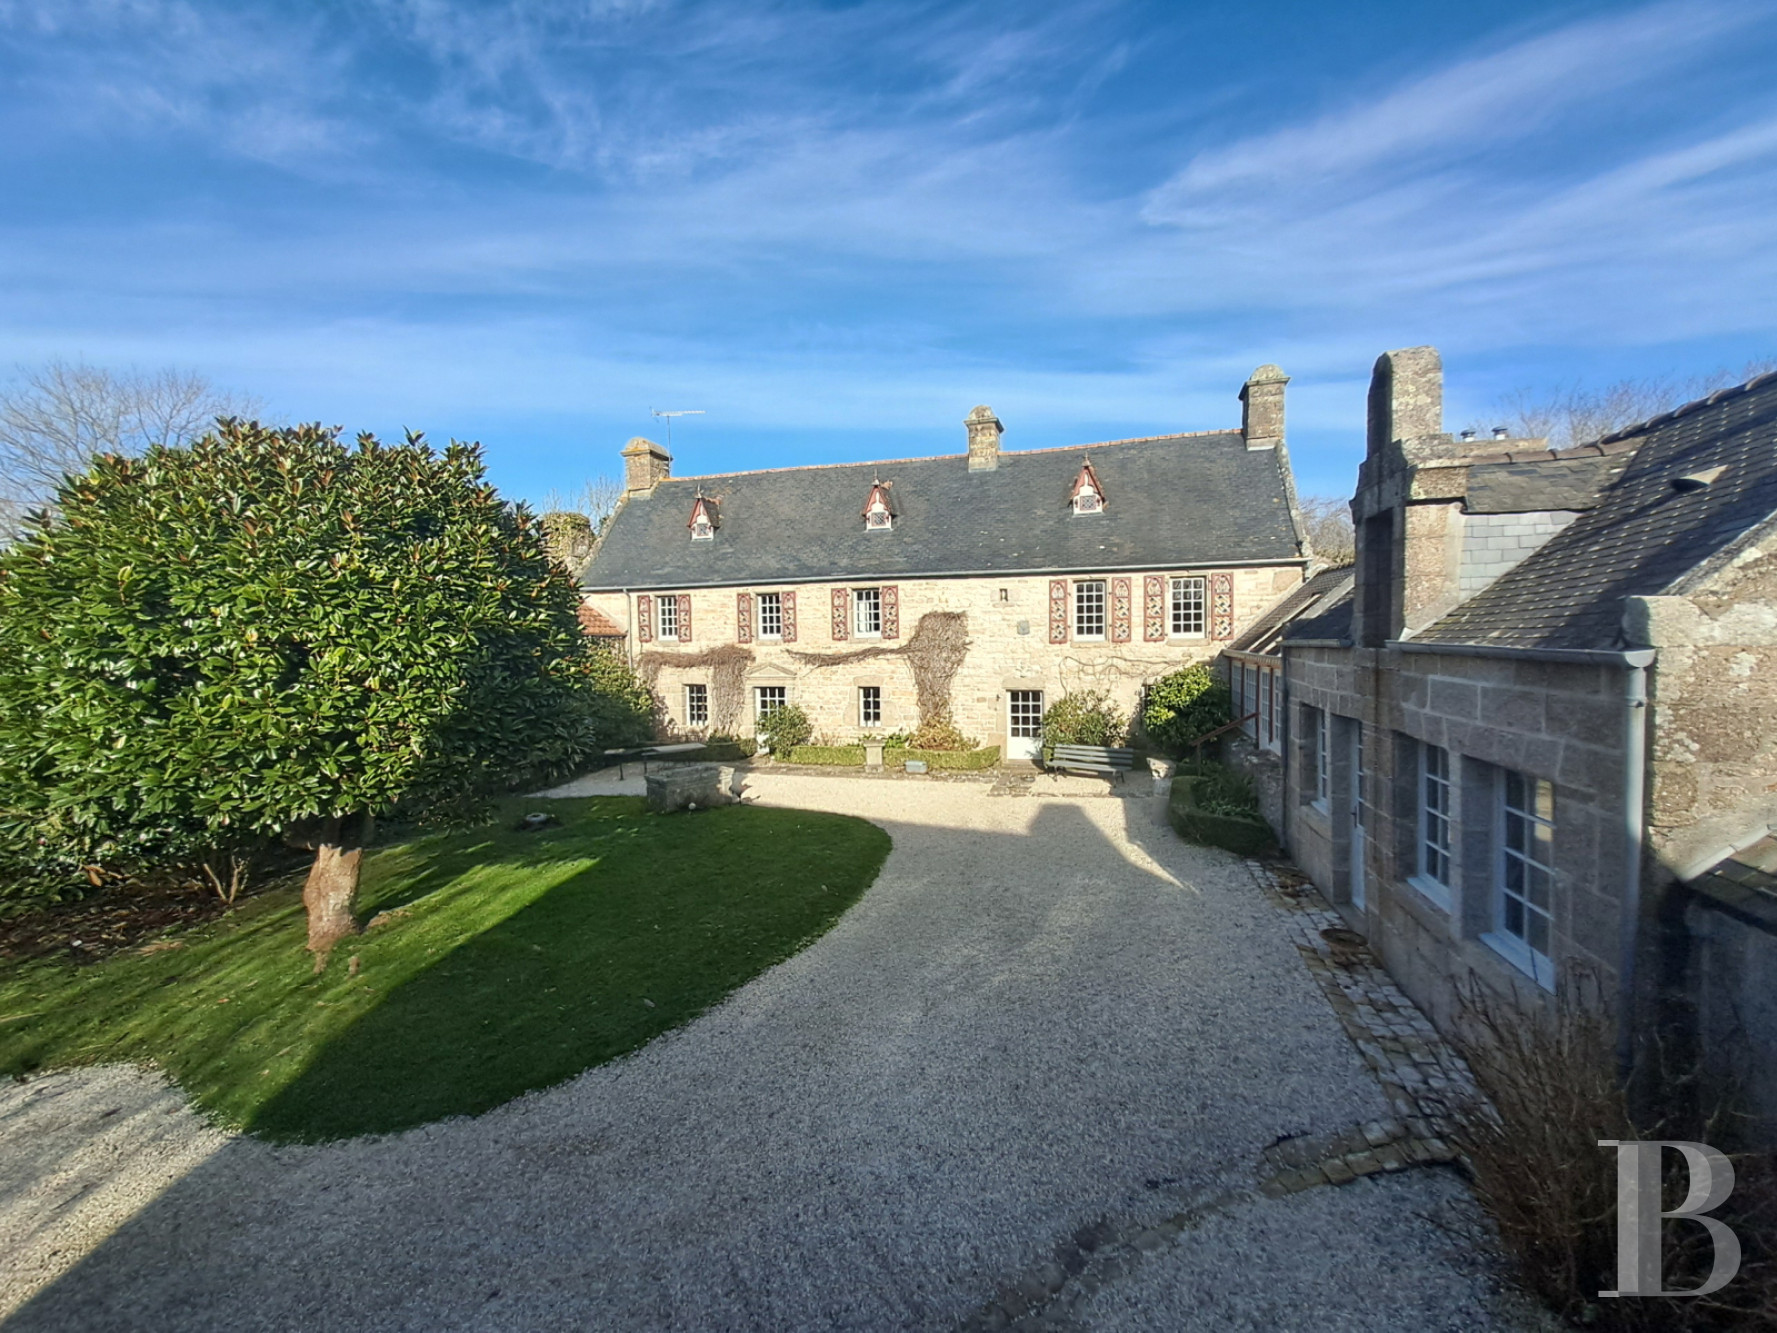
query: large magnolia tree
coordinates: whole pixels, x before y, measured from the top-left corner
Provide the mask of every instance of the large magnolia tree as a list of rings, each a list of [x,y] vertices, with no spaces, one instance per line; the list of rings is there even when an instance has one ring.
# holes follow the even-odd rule
[[[13,831],[102,860],[285,837],[316,849],[304,899],[318,964],[339,939],[353,931],[361,852],[375,815],[491,788],[515,774],[567,764],[595,742],[595,719],[612,716],[593,679],[606,669],[576,625],[577,594],[526,510],[507,507],[485,481],[478,447],[455,443],[437,452],[415,435],[395,447],[361,435],[354,448],[320,427],[277,429],[229,419],[190,447],[152,447],[139,457],[105,456],[60,488],[55,503],[0,560],[0,805]]]

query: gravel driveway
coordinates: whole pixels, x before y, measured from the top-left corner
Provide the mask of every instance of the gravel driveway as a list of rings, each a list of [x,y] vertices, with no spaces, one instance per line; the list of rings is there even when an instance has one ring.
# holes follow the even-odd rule
[[[1387,1113],[1379,1091],[1239,860],[1177,842],[1152,797],[995,796],[985,784],[760,776],[750,786],[757,800],[865,815],[890,831],[895,848],[879,880],[830,933],[699,1020],[628,1058],[485,1115],[381,1139],[282,1149],[207,1129],[147,1074],[108,1069],[50,1076],[0,1094],[0,1234],[14,1303],[39,1286],[8,1329],[953,1329],[1033,1273],[1080,1227],[1141,1225],[1221,1191],[1252,1189],[1257,1153],[1281,1135],[1332,1132]],[[1507,1321],[1487,1282],[1421,1214],[1468,1205],[1448,1173],[1427,1170],[1227,1208],[1100,1291],[1075,1317],[1099,1328],[1497,1329]]]

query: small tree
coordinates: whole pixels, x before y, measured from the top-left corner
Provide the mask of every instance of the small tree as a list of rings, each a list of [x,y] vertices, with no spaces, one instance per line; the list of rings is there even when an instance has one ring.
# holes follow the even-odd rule
[[[785,705],[765,713],[758,722],[758,732],[770,752],[777,757],[786,757],[793,748],[807,743],[812,735],[812,725],[805,711],[796,705]]]
[[[1150,737],[1173,753],[1181,753],[1188,744],[1232,720],[1231,696],[1227,686],[1207,663],[1196,663],[1163,677],[1150,686],[1142,715],[1142,725]]]
[[[46,852],[58,847],[93,856],[145,857],[282,836],[316,849],[304,897],[318,967],[337,940],[356,931],[355,902],[362,852],[374,815],[496,788],[521,771],[559,768],[591,747],[603,664],[578,627],[574,584],[549,558],[529,512],[507,507],[485,481],[479,447],[455,443],[437,453],[415,435],[391,448],[364,434],[353,449],[319,426],[279,430],[231,420],[190,447],[152,446],[138,459],[107,455],[59,488],[55,507],[0,559],[0,805],[12,830],[29,827]]]

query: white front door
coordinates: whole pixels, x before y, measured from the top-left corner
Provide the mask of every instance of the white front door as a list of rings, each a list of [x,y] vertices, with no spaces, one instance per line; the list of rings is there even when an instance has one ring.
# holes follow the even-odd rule
[[[755,738],[763,742],[763,736],[758,734],[759,725],[768,713],[787,705],[787,686],[755,686],[754,691],[755,715]]]
[[[1014,690],[1008,692],[1008,743],[1005,757],[1009,759],[1034,760],[1040,756],[1042,741],[1043,692],[1039,690]]]
[[[1366,906],[1366,832],[1365,828],[1366,780],[1364,769],[1364,752],[1361,720],[1348,723],[1351,737],[1350,831],[1350,902],[1361,910]]]

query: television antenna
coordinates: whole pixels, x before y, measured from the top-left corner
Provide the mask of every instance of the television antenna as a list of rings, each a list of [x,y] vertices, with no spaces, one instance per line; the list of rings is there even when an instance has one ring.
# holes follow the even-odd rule
[[[666,426],[666,446],[669,453],[671,449],[671,430],[673,418],[688,415],[701,415],[705,414],[704,410],[660,410],[650,408],[651,415],[656,418],[665,420]]]

